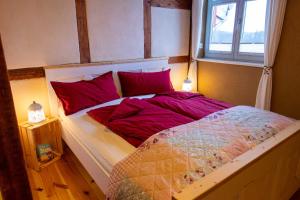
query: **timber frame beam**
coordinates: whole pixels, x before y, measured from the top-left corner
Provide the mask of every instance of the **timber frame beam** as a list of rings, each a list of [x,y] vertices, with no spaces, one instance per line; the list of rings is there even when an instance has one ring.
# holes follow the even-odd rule
[[[151,17],[151,7],[158,7],[176,9],[182,9],[191,10],[192,8],[192,0],[144,0],[144,52],[144,57],[147,58],[151,58],[151,38],[152,40],[151,31],[151,22],[152,24]],[[181,63],[185,63],[190,61],[190,55],[183,55],[185,56],[181,56],[171,57],[169,59],[169,64]]]
[[[151,33],[151,23],[152,25],[151,16],[151,0],[145,0],[143,1],[144,3],[144,58],[151,58],[151,42],[152,38]]]
[[[32,197],[27,175],[22,151],[19,137],[19,133],[11,89],[8,77],[6,64],[1,40],[1,35],[0,37],[0,150],[1,154],[0,159],[0,189],[4,200],[28,200],[32,199]]]
[[[88,30],[86,4],[86,0],[75,0],[76,9],[77,25],[78,33],[79,45],[80,59],[80,63],[90,63],[91,61],[90,51],[89,40]]]
[[[191,10],[192,6],[192,0],[151,0],[151,6],[156,7],[170,8],[177,9],[182,9]]]
[[[14,69],[8,70],[8,74],[10,82],[12,80],[19,80],[35,78],[40,78],[45,77],[45,72],[43,67],[38,67],[34,68],[28,68]]]
[[[158,7],[174,9],[180,9],[191,10],[192,4],[192,0],[143,0],[144,8],[144,58],[152,58],[151,51],[151,7]],[[75,0],[78,37],[80,57],[80,63],[82,64],[91,63],[90,46],[89,42],[88,27],[87,19],[86,0]],[[31,67],[33,68],[13,69],[8,70],[9,80],[19,80],[45,77],[45,72],[43,67]],[[182,55],[182,56],[169,57],[169,64],[182,63],[189,62],[190,55]]]

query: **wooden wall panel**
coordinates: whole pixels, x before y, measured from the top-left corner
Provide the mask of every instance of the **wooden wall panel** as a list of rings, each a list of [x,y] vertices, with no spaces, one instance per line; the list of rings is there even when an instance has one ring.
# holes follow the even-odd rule
[[[247,66],[243,66],[228,64],[199,61],[198,64],[198,87],[200,92],[208,97],[224,101],[230,103],[234,105],[247,105],[254,106],[255,104],[256,94],[260,78],[262,72],[262,68],[259,68]]]
[[[76,6],[77,27],[78,29],[79,48],[80,52],[80,62],[83,63],[87,63],[91,62],[90,49],[89,42],[88,27],[87,23],[86,4],[86,0],[75,0]]]
[[[285,16],[282,34],[277,54],[275,61],[273,75],[273,86],[272,103],[271,110],[280,114],[295,118],[299,120],[300,118],[300,58],[299,54],[300,44],[300,21],[295,19],[299,19],[300,15],[300,1],[291,1],[293,0],[287,2],[286,14]]]
[[[28,180],[24,163],[23,154],[21,148],[19,137],[17,121],[14,106],[12,95],[7,73],[7,69],[2,46],[1,37],[0,38],[0,150],[1,154],[0,159],[0,186],[2,195],[5,200],[26,200],[32,199],[30,188]]]

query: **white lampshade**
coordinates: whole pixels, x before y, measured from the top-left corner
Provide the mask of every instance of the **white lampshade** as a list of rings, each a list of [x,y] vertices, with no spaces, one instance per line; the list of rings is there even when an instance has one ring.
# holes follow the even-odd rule
[[[190,92],[192,89],[192,81],[188,79],[185,79],[183,84],[182,89],[183,91]]]
[[[38,123],[45,120],[46,119],[45,116],[42,106],[34,101],[33,102],[28,108],[28,121],[31,123]]]

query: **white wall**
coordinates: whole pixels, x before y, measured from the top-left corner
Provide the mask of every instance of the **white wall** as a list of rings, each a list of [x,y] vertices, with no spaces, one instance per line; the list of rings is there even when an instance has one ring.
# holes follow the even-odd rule
[[[183,81],[184,81],[186,77],[188,64],[186,63],[177,63],[179,64],[174,64],[170,65],[172,68],[171,79],[173,86],[176,90],[181,90],[182,88]]]
[[[78,38],[75,5],[75,0],[0,0],[0,31],[3,42],[7,64],[9,69],[15,68],[34,67],[67,63],[74,63],[79,62],[79,55]]]
[[[87,12],[89,35],[91,54],[91,59],[93,62],[107,60],[133,59],[138,58],[144,58],[144,43],[143,20],[143,1],[141,0],[87,0]]]
[[[169,56],[180,56],[189,55],[189,42],[190,20],[190,10],[174,9],[151,7],[152,29],[152,42],[151,40],[152,48],[152,57]]]
[[[13,97],[18,120],[20,122],[27,120],[27,110],[28,106],[33,102],[31,101],[35,101],[43,105],[44,110],[46,114],[50,113],[49,101],[48,96],[47,87],[45,78],[38,78],[36,79],[32,79],[15,81],[11,81],[11,88],[13,92]]]
[[[7,64],[9,69],[32,67],[70,63],[78,63],[80,59],[77,28],[75,4],[75,0],[0,0],[0,32],[3,44]],[[49,114],[49,104],[45,78],[16,81],[10,81],[18,119],[19,123],[27,119],[27,108],[32,101],[35,100],[43,105],[46,113]]]
[[[171,56],[169,57],[178,56],[184,56],[189,55],[189,42],[190,20],[190,10],[174,9],[153,7],[151,9],[152,32],[151,45],[152,56],[154,57]],[[175,89],[180,90],[183,82],[186,77],[188,64],[186,63],[182,63],[178,64],[172,64],[173,72],[171,75],[172,82]]]
[[[0,32],[3,42],[6,59],[9,69],[55,65],[70,63],[79,63],[80,59],[77,28],[76,15],[75,0],[0,0]],[[143,6],[143,0],[87,0],[87,13],[90,45],[91,51],[91,58],[93,62],[100,61],[127,59],[143,58],[144,54]],[[188,55],[188,43],[189,19],[190,11],[173,9],[159,8],[152,8],[152,57],[171,56],[179,56]],[[27,119],[27,108],[33,99],[39,102],[44,106],[47,115],[49,112],[49,104],[45,78],[16,81],[11,81],[11,85],[18,118],[19,122]],[[187,64],[174,64],[171,76],[175,89],[180,89],[186,74]]]

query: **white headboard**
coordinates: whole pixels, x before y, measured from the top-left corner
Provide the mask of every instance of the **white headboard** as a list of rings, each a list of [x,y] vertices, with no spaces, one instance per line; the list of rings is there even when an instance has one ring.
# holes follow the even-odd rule
[[[102,74],[111,71],[116,72],[121,71],[141,71],[145,72],[156,71],[160,71],[165,70],[170,68],[168,65],[168,58],[164,57],[165,58],[155,58],[147,59],[131,60],[119,61],[96,63],[89,64],[83,65],[85,64],[79,64],[60,66],[46,67],[45,70],[49,97],[50,109],[52,116],[58,116],[58,107],[59,103],[55,93],[50,83],[51,81],[70,82],[81,80],[86,76],[94,76]],[[115,72],[114,74],[114,79],[119,93],[121,91],[120,86],[119,80]]]

